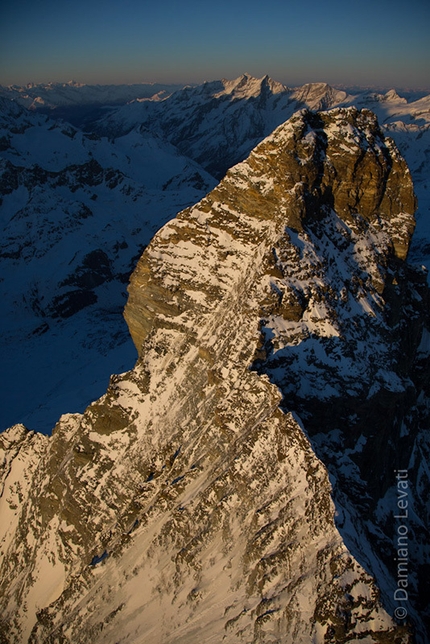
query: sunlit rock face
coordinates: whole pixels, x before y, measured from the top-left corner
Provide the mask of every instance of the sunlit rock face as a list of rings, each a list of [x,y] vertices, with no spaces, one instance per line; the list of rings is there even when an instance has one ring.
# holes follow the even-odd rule
[[[132,277],[125,316],[140,357],[132,371],[112,378],[106,394],[81,414],[62,416],[51,437],[43,440],[17,426],[0,436],[4,457],[1,535],[1,628],[7,642],[146,642],[156,643],[239,642],[411,642],[413,623],[394,623],[388,594],[390,571],[380,575],[383,596],[369,573],[379,551],[366,541],[369,558],[348,543],[334,521],[340,510],[348,516],[352,495],[335,508],[328,470],[316,453],[314,411],[321,399],[344,400],[345,336],[350,321],[359,334],[361,345],[349,347],[359,375],[366,370],[364,344],[377,332],[380,342],[392,342],[406,291],[407,269],[403,267],[414,225],[415,198],[408,169],[391,141],[383,139],[373,114],[351,108],[320,114],[301,111],[264,140],[244,162],[231,169],[218,187],[159,231],[142,256]],[[405,372],[427,345],[423,341],[425,288],[416,276],[417,294],[410,335],[411,356],[404,364]],[[340,345],[337,365],[319,354],[307,362],[297,348],[311,338]],[[311,389],[325,381],[329,369],[335,384],[320,397]],[[332,424],[320,417],[321,431],[334,436]],[[387,355],[383,346],[375,362]]]
[[[213,298],[224,299],[228,282],[239,268],[246,282],[246,264],[252,265],[271,250],[273,244],[288,227],[296,234],[304,230],[307,223],[321,221],[334,210],[338,219],[360,235],[370,226],[381,257],[390,254],[402,259],[406,256],[414,224],[415,200],[411,178],[405,163],[390,140],[384,142],[373,114],[365,109],[363,113],[351,108],[320,114],[301,112],[294,116],[255,149],[244,164],[240,164],[231,169],[222,183],[195,207],[180,213],[174,222],[159,233],[153,250],[143,255],[133,276],[129,291],[130,295],[125,314],[138,351],[158,312],[180,324],[182,311],[191,316],[196,315],[202,303],[191,296],[194,291],[209,291],[209,310],[213,309]],[[372,287],[377,289],[380,279],[377,253],[369,253]],[[187,245],[192,249],[192,255],[186,249]]]

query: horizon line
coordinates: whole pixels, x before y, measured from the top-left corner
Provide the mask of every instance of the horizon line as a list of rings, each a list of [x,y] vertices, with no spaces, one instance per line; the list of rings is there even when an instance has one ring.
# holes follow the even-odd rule
[[[98,87],[106,87],[110,86],[119,87],[123,87],[139,85],[146,85],[177,86],[178,88],[191,87],[197,87],[204,84],[224,80],[236,80],[246,76],[252,79],[261,80],[266,77],[283,85],[287,89],[292,89],[306,85],[321,84],[325,84],[336,89],[361,91],[359,90],[369,90],[388,91],[392,89],[397,91],[418,92],[430,92],[430,86],[410,87],[404,85],[390,84],[379,84],[374,83],[370,84],[346,83],[332,83],[325,81],[306,81],[302,83],[287,84],[274,78],[267,74],[261,77],[255,77],[248,73],[244,73],[234,78],[228,79],[225,77],[202,81],[188,82],[169,81],[165,82],[161,81],[149,81],[145,80],[129,82],[84,82],[74,79],[70,79],[66,81],[59,81],[55,80],[35,82],[36,81],[29,81],[23,84],[17,83],[12,83],[4,84],[0,81],[0,87],[7,89],[14,88],[25,89],[29,89],[42,86],[58,85],[63,86],[89,87],[93,86]]]

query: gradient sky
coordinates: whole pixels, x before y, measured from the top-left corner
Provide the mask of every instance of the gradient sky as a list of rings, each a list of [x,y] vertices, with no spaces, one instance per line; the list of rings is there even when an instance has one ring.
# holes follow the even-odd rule
[[[84,83],[131,83],[135,82],[194,83],[223,78],[234,78],[245,72],[258,77],[268,74],[273,78],[291,86],[323,80],[333,84],[406,88],[430,88],[430,0],[325,0],[229,0],[199,1],[77,0],[2,0],[0,8],[0,81],[2,85],[74,80]]]

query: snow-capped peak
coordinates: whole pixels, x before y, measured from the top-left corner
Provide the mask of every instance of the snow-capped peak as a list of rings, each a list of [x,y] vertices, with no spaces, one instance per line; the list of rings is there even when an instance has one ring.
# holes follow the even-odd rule
[[[241,99],[246,98],[258,97],[264,88],[268,88],[272,94],[278,94],[287,91],[287,87],[273,80],[267,75],[261,78],[256,78],[246,73],[231,81],[223,79],[224,89],[214,94],[218,98],[225,95],[229,95],[233,98]]]

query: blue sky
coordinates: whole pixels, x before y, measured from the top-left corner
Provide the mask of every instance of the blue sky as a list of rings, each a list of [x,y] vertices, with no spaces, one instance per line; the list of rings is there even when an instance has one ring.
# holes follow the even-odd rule
[[[430,0],[361,0],[357,2],[334,0],[243,0],[187,1],[85,0],[3,0],[0,6],[0,84],[78,80],[84,83],[178,82],[193,83],[222,78],[233,78],[245,72],[258,76],[266,74],[290,86],[319,81],[335,84],[390,87],[430,88]]]

